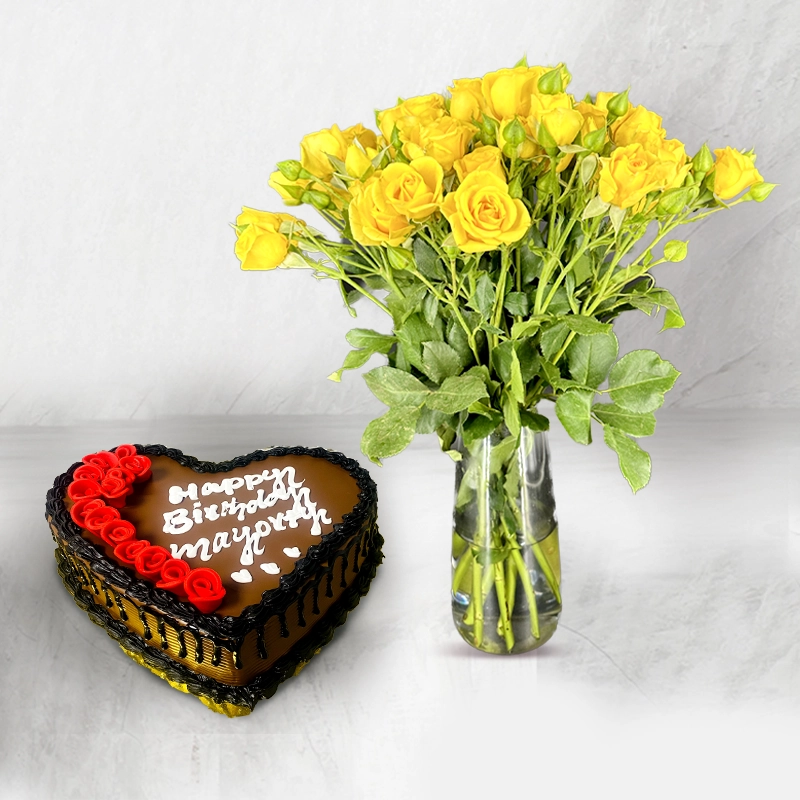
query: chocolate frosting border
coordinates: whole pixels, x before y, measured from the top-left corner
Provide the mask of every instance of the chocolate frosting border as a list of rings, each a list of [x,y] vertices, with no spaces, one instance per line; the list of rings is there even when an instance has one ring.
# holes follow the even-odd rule
[[[200,474],[220,474],[275,456],[310,456],[324,459],[342,468],[356,481],[359,491],[359,500],[353,511],[344,515],[341,523],[334,524],[332,532],[322,535],[320,543],[311,545],[303,558],[297,560],[293,572],[281,576],[279,587],[263,592],[261,602],[245,607],[237,617],[204,614],[189,603],[180,600],[174,595],[138,578],[132,570],[113,561],[83,537],[82,530],[72,519],[64,503],[65,492],[72,479],[72,475],[82,462],[76,462],[64,473],[57,477],[47,495],[45,515],[59,531],[69,552],[90,563],[93,571],[121,589],[131,598],[175,619],[192,628],[200,629],[215,638],[240,640],[253,628],[263,625],[272,615],[284,613],[299,596],[299,590],[308,578],[313,576],[319,564],[328,561],[349,538],[358,533],[377,506],[377,488],[369,473],[354,460],[340,453],[322,448],[280,447],[260,450],[222,462],[202,461],[179,450],[161,445],[136,445],[137,454],[151,456],[166,456]]]

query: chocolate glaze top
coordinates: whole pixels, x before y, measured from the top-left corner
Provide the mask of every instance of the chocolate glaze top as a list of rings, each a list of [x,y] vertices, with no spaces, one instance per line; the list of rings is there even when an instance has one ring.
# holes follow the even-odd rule
[[[326,460],[308,455],[273,456],[221,473],[202,475],[167,456],[152,456],[152,478],[137,486],[121,511],[123,517],[136,525],[138,537],[165,548],[194,568],[208,567],[218,571],[227,594],[216,614],[235,617],[245,607],[259,602],[264,591],[278,588],[281,577],[293,572],[297,561],[305,556],[310,546],[317,544],[359,504],[358,482],[343,468]],[[215,487],[223,488],[225,479],[243,479],[251,475],[250,488],[239,481],[227,485],[227,491],[214,491]],[[184,495],[177,504],[170,500],[170,487],[177,487]],[[165,514],[177,513],[170,532],[165,532]],[[312,517],[295,519],[291,509]],[[111,549],[101,544],[109,557],[114,557]],[[313,534],[313,518],[316,514],[319,521]],[[300,488],[291,489],[292,476]],[[178,498],[178,491],[173,489],[173,500]],[[261,483],[251,476],[263,476]],[[235,580],[231,575],[250,581]],[[186,544],[190,548],[179,553]]]

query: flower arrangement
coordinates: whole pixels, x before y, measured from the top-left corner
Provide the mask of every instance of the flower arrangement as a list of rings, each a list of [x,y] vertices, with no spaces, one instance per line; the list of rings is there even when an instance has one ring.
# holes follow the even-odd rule
[[[752,152],[704,147],[691,159],[678,139],[667,139],[660,115],[628,101],[628,92],[602,92],[579,101],[564,91],[571,77],[565,68],[528,67],[524,60],[515,67],[453,82],[448,93],[409,98],[375,115],[379,134],[358,124],[343,130],[336,126],[303,137],[300,160],[282,161],[268,181],[288,205],[312,204],[343,239],[331,239],[292,216],[245,209],[236,221],[236,253],[244,270],[304,267],[339,283],[346,307],[365,297],[392,317],[392,335],[356,328],[346,337],[354,347],[332,379],[380,354],[389,362],[365,374],[368,387],[390,410],[366,427],[362,451],[374,461],[402,452],[416,433],[435,433],[448,453],[459,433],[468,444],[504,426],[513,438],[525,427],[541,431],[549,422],[535,410],[541,401],[554,402],[556,415],[575,442],[590,444],[592,419],[602,425],[605,441],[617,453],[622,472],[635,492],[649,481],[650,459],[635,440],[655,432],[655,412],[680,373],[653,351],[635,350],[620,359],[612,321],[625,310],[665,311],[662,329],[683,327],[685,321],[671,292],[657,286],[650,270],[658,264],[683,260],[688,248],[683,240],[663,241],[681,226],[748,200],[763,201],[775,185],[763,182]],[[635,256],[630,253],[649,231],[653,234]]]
[[[391,334],[356,327],[346,336],[353,349],[330,378],[338,382],[344,371],[362,367],[375,354],[387,361],[363,375],[369,388],[389,409],[366,426],[361,450],[374,462],[401,452],[417,433],[437,433],[442,449],[456,460],[492,435],[502,443],[494,467],[502,496],[522,431],[546,431],[549,419],[538,411],[541,402],[554,403],[556,416],[573,440],[586,446],[592,439],[592,422],[601,426],[605,443],[616,452],[622,473],[635,493],[649,482],[652,462],[637,440],[655,433],[655,412],[680,373],[652,350],[634,350],[621,357],[612,323],[623,311],[663,312],[663,329],[684,327],[684,320],[674,296],[655,282],[653,267],[686,258],[687,242],[671,237],[683,226],[747,201],[763,202],[775,186],[762,180],[752,151],[702,148],[690,158],[682,141],[668,138],[659,114],[629,102],[628,92],[600,92],[578,100],[566,91],[571,77],[565,66],[531,68],[524,59],[514,67],[452,82],[447,93],[408,98],[376,114],[377,132],[361,126],[333,127],[303,137],[299,160],[282,161],[268,181],[288,205],[311,204],[337,234],[328,237],[295,217],[245,208],[236,221],[236,253],[243,269],[305,268],[338,282],[346,308],[365,298],[392,317]],[[509,538],[498,521],[508,497],[494,507],[497,547]]]

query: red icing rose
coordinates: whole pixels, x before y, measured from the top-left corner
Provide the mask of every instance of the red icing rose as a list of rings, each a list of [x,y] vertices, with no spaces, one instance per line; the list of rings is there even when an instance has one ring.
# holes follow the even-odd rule
[[[120,518],[120,512],[115,508],[105,505],[101,507],[90,509],[84,516],[84,527],[99,536],[99,533],[105,524],[112,520]]]
[[[125,444],[115,447],[115,453],[117,459],[121,459],[122,457],[133,456],[137,454],[137,451],[135,446],[131,444]]]
[[[171,558],[170,552],[163,547],[150,545],[139,553],[136,558],[135,565],[136,571],[144,577],[152,580],[160,576],[162,568],[167,561]]]
[[[128,521],[120,519],[112,519],[104,525],[99,532],[100,538],[112,547],[115,547],[125,541],[136,539],[136,530],[133,524]]]
[[[88,513],[94,510],[106,507],[105,502],[99,498],[83,499],[75,501],[70,511],[70,514],[74,522],[79,526],[83,528],[87,527],[85,518]]]
[[[125,504],[127,495],[133,492],[128,479],[128,473],[124,470],[117,467],[109,470],[98,487],[103,495],[106,499],[108,504],[117,508],[122,508]]]
[[[151,461],[147,456],[137,455],[120,456],[119,463],[121,467],[135,476],[135,482],[139,483],[148,479],[151,477]]]
[[[94,464],[82,464],[73,471],[73,480],[87,479],[99,483],[102,479],[104,475],[104,470]]]
[[[138,556],[142,551],[150,546],[150,543],[144,540],[133,539],[129,539],[116,546],[114,550],[115,557],[121,562],[130,565],[134,565]]]
[[[161,570],[161,580],[156,583],[157,587],[166,589],[176,594],[185,595],[184,582],[187,576],[191,571],[188,563],[178,559],[172,558],[164,563]]]
[[[87,455],[82,460],[84,464],[88,464],[95,465],[104,471],[104,473],[110,468],[118,465],[118,459],[116,455],[107,451],[100,451],[96,453]]]
[[[221,604],[226,592],[222,584],[221,578],[217,572],[209,568],[192,569],[185,579],[184,585],[189,601],[205,614],[211,613]]]
[[[98,497],[102,494],[100,485],[96,481],[86,478],[75,480],[68,486],[67,493],[68,497],[74,501]]]

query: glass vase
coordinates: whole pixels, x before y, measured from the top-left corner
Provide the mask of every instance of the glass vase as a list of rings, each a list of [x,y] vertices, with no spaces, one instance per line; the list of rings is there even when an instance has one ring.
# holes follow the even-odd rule
[[[452,543],[452,609],[455,626],[464,640],[481,651],[499,654],[515,654],[538,648],[554,634],[561,610],[560,557],[547,434],[523,428],[518,437],[510,436],[505,429],[467,445],[460,436],[453,447],[462,455],[456,466],[454,525]]]

